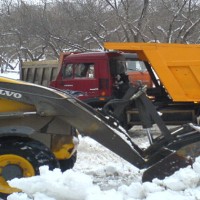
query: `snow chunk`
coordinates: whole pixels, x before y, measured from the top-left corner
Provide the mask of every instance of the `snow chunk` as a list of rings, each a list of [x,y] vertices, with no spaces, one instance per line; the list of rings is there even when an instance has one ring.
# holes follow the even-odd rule
[[[119,190],[119,191],[123,193],[125,197],[128,197],[124,199],[127,199],[129,197],[137,199],[143,199],[145,196],[145,194],[141,183],[133,183],[129,186],[127,186],[125,185],[120,187]]]
[[[164,188],[154,183],[149,182],[145,182],[144,184],[143,182],[143,189],[145,193],[146,194],[150,193],[159,192],[164,190]]]
[[[40,176],[36,176],[28,178],[24,178],[18,179],[16,178],[8,182],[13,187],[19,188],[30,196],[33,196],[34,193],[43,193],[50,197],[57,199],[62,200],[66,199],[66,193],[68,197],[68,198],[72,200],[77,200],[82,198],[84,199],[87,195],[87,191],[97,187],[93,185],[91,177],[88,176],[82,173],[76,172],[76,173],[72,170],[65,171],[63,174],[60,170],[61,169],[56,169],[52,171],[49,171],[47,166],[44,166],[40,168]]]
[[[196,173],[200,174],[200,157],[198,157],[194,160],[196,161],[193,163],[193,168]]]
[[[179,200],[192,200],[192,198],[188,198],[186,195],[185,197],[183,193],[183,195],[179,193],[174,192],[169,190],[162,192],[150,193],[148,197],[147,196],[146,200],[170,200],[174,199]]]
[[[113,200],[111,199],[116,200],[124,200],[123,195],[115,190],[113,188],[112,190],[104,191],[95,192],[95,193],[89,195],[85,200]]]
[[[187,168],[183,168],[176,172],[171,176],[167,177],[163,180],[154,179],[153,182],[157,184],[165,187],[174,191],[180,191],[184,190],[188,188],[192,188],[197,187],[198,183],[199,185],[200,178],[200,174],[196,173],[189,165]]]

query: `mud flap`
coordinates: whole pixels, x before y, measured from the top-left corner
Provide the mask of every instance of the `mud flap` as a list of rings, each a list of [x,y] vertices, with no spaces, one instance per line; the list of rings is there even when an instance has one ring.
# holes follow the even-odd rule
[[[186,158],[180,155],[176,152],[174,152],[155,164],[149,168],[143,173],[142,182],[147,182],[147,181],[151,182],[154,178],[163,179],[167,176],[169,176],[173,174],[176,171],[189,165],[192,165],[192,159],[190,158]]]

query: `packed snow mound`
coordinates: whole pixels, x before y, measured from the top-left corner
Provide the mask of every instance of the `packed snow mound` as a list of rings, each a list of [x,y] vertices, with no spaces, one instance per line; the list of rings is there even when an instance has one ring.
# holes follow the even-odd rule
[[[47,166],[40,167],[40,175],[28,178],[14,179],[8,182],[12,187],[16,187],[22,190],[22,193],[15,193],[6,198],[9,200],[83,200],[108,200],[112,199],[119,200],[167,200],[171,199],[182,200],[200,200],[200,157],[198,157],[192,167],[183,168],[173,174],[173,175],[162,180],[155,179],[151,182],[142,183],[140,178],[142,173],[137,169],[133,167],[129,164],[116,157],[109,151],[100,145],[90,139],[86,138],[82,140],[80,157],[81,161],[78,160],[78,166],[71,170],[65,171],[63,174],[58,168],[50,172]],[[87,157],[88,157],[90,168],[86,167]],[[100,182],[101,182],[108,185],[105,189]],[[83,166],[82,171],[76,170],[82,166]],[[97,159],[99,152],[101,160]],[[81,165],[84,161],[85,166]],[[110,155],[111,160],[108,159]],[[92,160],[94,161],[92,165]]]

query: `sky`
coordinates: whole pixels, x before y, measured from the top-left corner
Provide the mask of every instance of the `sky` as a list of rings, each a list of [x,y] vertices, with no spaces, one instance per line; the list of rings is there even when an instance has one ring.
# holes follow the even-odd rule
[[[171,176],[161,180],[155,179],[151,182],[142,183],[141,179],[143,171],[138,169],[122,159],[89,137],[79,137],[80,141],[78,152],[78,158],[74,168],[63,173],[58,169],[49,172],[47,165],[40,168],[40,175],[28,178],[14,179],[9,182],[11,186],[19,188],[24,192],[20,193],[15,193],[7,197],[8,200],[113,200],[111,199],[120,200],[170,200],[174,199],[179,200],[200,200],[200,157],[197,158],[193,166],[193,168],[189,167],[181,169]],[[141,144],[145,144],[147,140],[143,137],[136,138]]]

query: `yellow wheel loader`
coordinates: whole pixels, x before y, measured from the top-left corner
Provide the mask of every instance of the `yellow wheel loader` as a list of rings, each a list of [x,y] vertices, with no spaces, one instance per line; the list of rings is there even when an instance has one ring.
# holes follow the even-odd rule
[[[39,173],[39,167],[43,165],[47,165],[52,169],[58,167],[64,163],[63,170],[72,167],[75,161],[77,138],[77,133],[76,129],[85,135],[89,136],[137,167],[141,169],[147,169],[143,177],[143,181],[151,181],[154,177],[163,178],[182,167],[192,164],[196,156],[199,156],[200,138],[199,127],[192,124],[187,124],[179,127],[171,131],[167,129],[152,103],[147,97],[145,93],[146,89],[143,85],[137,88],[130,87],[123,99],[124,105],[134,101],[143,115],[145,109],[145,122],[147,126],[153,122],[157,124],[160,130],[160,135],[155,137],[148,132],[150,144],[148,148],[142,149],[131,139],[126,131],[119,125],[115,119],[110,116],[105,116],[88,105],[70,95],[64,93],[56,90],[26,82],[9,79],[0,77],[0,139],[0,194],[5,196],[17,190],[8,186],[7,181],[16,177],[26,177],[33,176]]]
[[[0,125],[0,190],[1,196],[4,196],[18,190],[9,186],[6,181],[18,177],[27,177],[39,174],[39,167],[43,165],[48,165],[50,169],[59,168],[63,171],[67,169],[72,168],[76,160],[76,147],[78,143],[77,131],[68,124],[66,120],[62,117],[61,113],[57,115],[54,111],[55,108],[41,99],[51,99],[51,95],[47,93],[43,93],[43,88],[38,87],[25,82],[21,82],[1,77],[0,80]],[[21,91],[21,87],[29,89],[25,91]],[[61,96],[57,98],[67,98]],[[40,91],[39,93],[32,88]],[[36,95],[29,95],[35,93]]]

